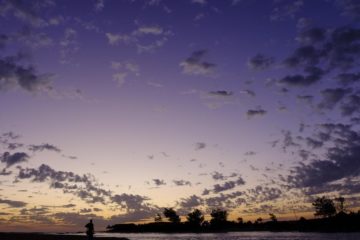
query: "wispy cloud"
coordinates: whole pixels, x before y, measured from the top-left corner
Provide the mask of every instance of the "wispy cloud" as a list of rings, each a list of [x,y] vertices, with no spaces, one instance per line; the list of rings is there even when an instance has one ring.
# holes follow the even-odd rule
[[[206,148],[206,143],[202,142],[198,142],[196,143],[195,144],[195,150],[200,150]]]
[[[254,117],[257,116],[261,116],[266,114],[268,112],[260,107],[255,108],[257,109],[249,109],[246,114],[247,114],[247,115],[249,119]]]
[[[257,70],[263,70],[268,68],[273,65],[275,61],[273,57],[267,57],[263,55],[259,54],[256,55],[248,60],[247,64],[249,68]]]
[[[135,46],[138,52],[139,53],[152,52],[161,47],[167,42],[169,37],[174,34],[169,30],[165,29],[158,25],[138,25],[136,29],[129,33],[116,33],[108,32],[104,35],[107,37],[109,44],[114,46],[118,45],[122,43],[131,46]]]
[[[0,204],[5,204],[9,206],[9,207],[16,208],[21,208],[27,205],[28,204],[22,201],[17,201],[5,199],[0,199]]]

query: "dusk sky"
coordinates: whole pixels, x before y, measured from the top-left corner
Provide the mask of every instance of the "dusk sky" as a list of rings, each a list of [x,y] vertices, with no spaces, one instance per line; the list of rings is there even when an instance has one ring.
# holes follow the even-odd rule
[[[346,197],[346,208],[358,211],[360,204],[360,2],[356,0],[90,0],[31,0],[0,0],[0,231],[81,231],[88,219],[93,218],[97,230],[116,223],[153,221],[155,215],[167,207],[173,207],[182,217],[196,207],[207,214],[214,208],[227,209],[231,220],[241,217],[246,221],[262,217],[265,221],[272,212],[281,219],[313,218],[313,209],[311,203],[317,196]]]

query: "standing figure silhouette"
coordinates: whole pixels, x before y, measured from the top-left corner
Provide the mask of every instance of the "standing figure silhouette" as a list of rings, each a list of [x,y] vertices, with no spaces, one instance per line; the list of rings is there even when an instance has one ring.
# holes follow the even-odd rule
[[[94,226],[92,220],[90,220],[90,222],[85,225],[85,227],[87,230],[86,229],[86,234],[88,238],[88,240],[93,240],[94,230]]]

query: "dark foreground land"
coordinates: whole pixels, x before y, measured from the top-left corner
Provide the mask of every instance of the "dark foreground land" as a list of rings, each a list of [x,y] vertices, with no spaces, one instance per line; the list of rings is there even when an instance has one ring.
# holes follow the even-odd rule
[[[340,213],[333,217],[318,219],[309,219],[301,218],[300,220],[290,221],[278,221],[275,219],[271,221],[264,222],[260,221],[252,222],[246,222],[222,221],[213,223],[193,225],[187,222],[182,223],[158,222],[143,224],[117,224],[107,227],[108,232],[131,233],[145,233],[149,232],[166,233],[201,233],[224,232],[247,232],[252,231],[301,232],[360,232],[360,213],[350,214]]]
[[[50,234],[30,233],[0,233],[0,239],[3,240],[87,240],[87,238],[84,234],[84,236],[64,235],[59,234],[59,235]],[[100,237],[96,237],[95,235],[94,239],[99,240],[129,240],[126,238],[120,238],[106,237],[108,238]]]

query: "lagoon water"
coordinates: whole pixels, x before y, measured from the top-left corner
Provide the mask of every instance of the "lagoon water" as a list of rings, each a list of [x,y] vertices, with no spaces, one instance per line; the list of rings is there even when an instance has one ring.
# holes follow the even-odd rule
[[[232,233],[217,233],[195,234],[191,233],[187,234],[174,234],[152,233],[97,233],[94,237],[125,237],[131,240],[360,240],[360,233],[311,233],[289,232],[234,232]]]

